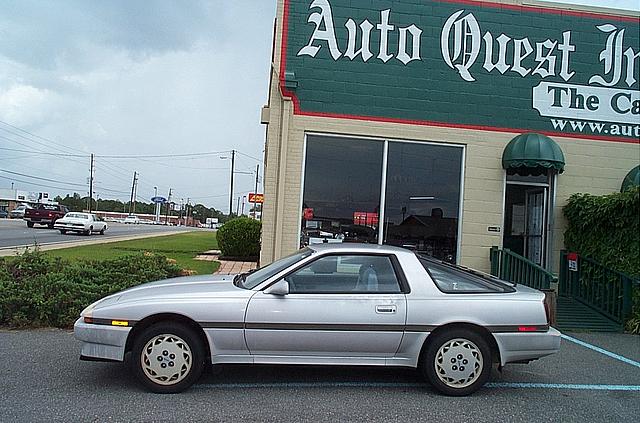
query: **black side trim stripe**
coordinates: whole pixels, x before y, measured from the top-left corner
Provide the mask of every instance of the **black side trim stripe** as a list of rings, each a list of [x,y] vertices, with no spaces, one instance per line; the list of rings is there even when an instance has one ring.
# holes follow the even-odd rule
[[[295,330],[338,331],[369,331],[392,332],[432,332],[439,326],[431,325],[404,325],[382,324],[342,324],[288,323],[269,323],[251,322],[247,323],[237,322],[198,322],[201,327],[207,329],[241,329],[264,330]],[[549,325],[493,325],[484,327],[491,333],[543,333],[549,331]],[[114,326],[119,325],[112,325],[112,321],[117,319],[94,318],[91,324]],[[128,320],[128,326],[121,327],[133,327],[138,321]]]

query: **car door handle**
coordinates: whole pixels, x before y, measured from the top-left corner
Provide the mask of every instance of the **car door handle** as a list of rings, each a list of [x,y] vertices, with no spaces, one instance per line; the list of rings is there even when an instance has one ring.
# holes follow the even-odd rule
[[[396,313],[396,306],[394,305],[380,305],[376,306],[376,313],[389,313],[391,314]]]

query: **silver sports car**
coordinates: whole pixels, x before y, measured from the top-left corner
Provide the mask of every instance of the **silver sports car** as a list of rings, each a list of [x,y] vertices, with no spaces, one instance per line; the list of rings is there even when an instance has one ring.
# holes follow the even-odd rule
[[[121,362],[129,351],[136,376],[150,390],[161,393],[182,391],[198,380],[205,365],[225,363],[406,366],[419,368],[435,389],[449,395],[467,395],[479,389],[489,379],[492,364],[523,363],[557,352],[560,346],[560,332],[550,327],[542,292],[505,282],[490,276],[421,256],[407,250],[393,247],[353,244],[325,244],[306,248],[256,271],[232,276],[207,275],[172,279],[146,284],[111,295],[87,307],[75,324],[75,337],[83,342],[81,359]]]

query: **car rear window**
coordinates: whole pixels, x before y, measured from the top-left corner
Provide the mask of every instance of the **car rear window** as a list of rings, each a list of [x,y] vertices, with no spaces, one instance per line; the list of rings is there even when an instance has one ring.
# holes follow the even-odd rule
[[[483,293],[514,292],[513,287],[489,275],[476,274],[471,271],[446,263],[441,262],[424,256],[418,255],[418,259],[422,265],[428,272],[438,288],[445,293]]]

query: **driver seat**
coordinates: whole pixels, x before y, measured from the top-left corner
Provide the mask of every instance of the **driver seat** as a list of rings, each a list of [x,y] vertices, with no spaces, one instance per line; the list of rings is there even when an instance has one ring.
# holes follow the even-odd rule
[[[376,271],[373,265],[369,264],[362,264],[359,270],[358,280],[356,284],[355,290],[361,292],[378,292],[378,276]]]

